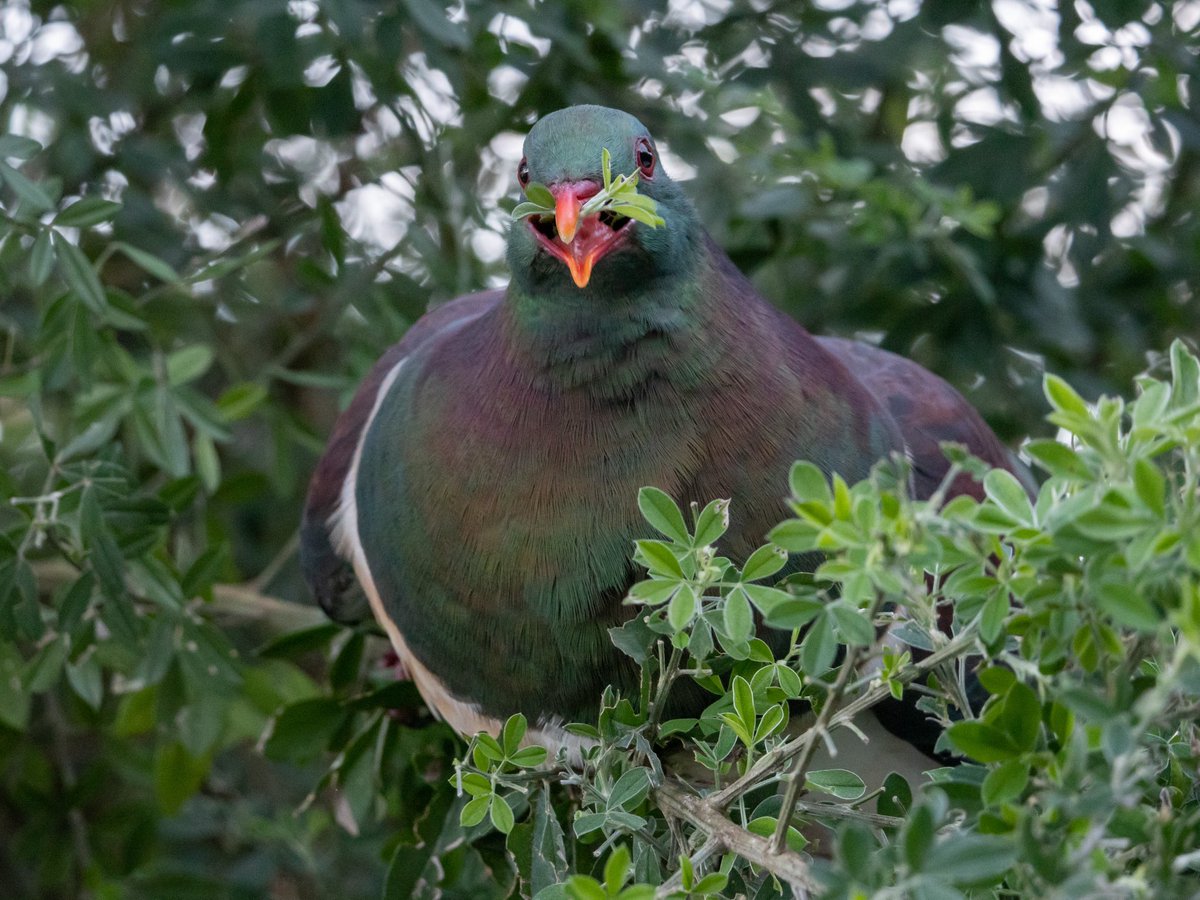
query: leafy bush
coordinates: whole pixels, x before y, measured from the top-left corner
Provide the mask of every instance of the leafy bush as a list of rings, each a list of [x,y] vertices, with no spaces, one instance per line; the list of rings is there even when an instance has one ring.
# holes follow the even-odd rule
[[[950,730],[946,752],[1007,752],[939,774],[947,809],[892,782],[874,818],[858,798],[831,808],[801,796],[800,815],[831,821],[840,836],[833,860],[786,870],[799,879],[928,879],[995,853],[1015,887],[1109,879],[1112,892],[1190,892],[1194,640],[1193,433],[1167,448],[1135,438],[1112,404],[1060,411],[1095,420],[1074,456],[1050,443],[1030,447],[1054,475],[1026,530],[1022,501],[993,475],[989,512],[923,509],[901,498],[886,471],[872,485],[830,489],[834,505],[880,496],[858,548],[829,546],[828,581],[771,585],[772,550],[742,567],[739,593],[705,551],[682,547],[721,525],[717,515],[640,552],[661,584],[641,596],[654,627],[621,633],[622,647],[646,658],[646,694],[613,701],[599,728],[605,750],[578,777],[500,743],[505,760],[468,753],[384,662],[387,644],[373,631],[335,628],[306,602],[292,544],[304,485],[338,408],[370,364],[434,300],[497,283],[517,136],[535,116],[577,101],[629,108],[661,138],[673,174],[695,170],[693,196],[707,225],[766,295],[818,332],[864,333],[950,377],[1008,438],[1046,432],[1036,391],[1044,368],[1064,374],[1087,397],[1120,390],[1176,336],[1197,334],[1199,137],[1189,88],[1200,75],[1190,4],[1075,3],[1032,23],[1048,54],[1010,20],[1014,4],[795,4],[755,16],[740,5],[564,2],[527,7],[487,0],[444,9],[426,0],[269,4],[252,0],[87,4],[12,1],[0,17],[0,735],[0,880],[9,895],[126,897],[411,896],[420,884],[464,897],[502,896],[579,874],[618,884],[669,882],[699,893],[747,878],[745,864],[714,873],[721,845],[702,838],[706,823],[748,859],[761,852],[775,807],[758,803],[766,782],[725,804],[681,790],[655,768],[666,741],[668,768],[698,752],[724,791],[792,746],[808,703],[827,708],[834,741],[855,740],[841,717],[866,699],[901,690],[944,724],[959,710],[957,681],[899,653],[879,659],[879,685],[820,666],[867,655],[875,584],[836,570],[837,560],[868,560],[875,580],[896,576],[914,596],[877,616],[909,615],[901,635],[933,641],[920,571],[874,555],[890,523],[969,557],[938,590],[959,596],[959,626],[978,658],[1000,658],[981,679],[990,703]],[[657,697],[707,655],[723,705],[697,723],[665,720]],[[774,621],[807,628],[781,666],[746,632],[747,614],[773,601]],[[852,796],[854,779],[808,770],[804,780]],[[1030,698],[1044,714],[1035,735],[1011,730]],[[1182,429],[1146,404],[1138,428]],[[805,503],[828,506],[823,487],[801,473]],[[934,154],[912,152],[917,132]],[[840,524],[824,540],[851,540]]]
[[[487,809],[520,866],[524,835],[513,822],[527,818],[542,865],[520,870],[530,892],[539,897],[613,897],[627,874],[682,897],[721,891],[773,897],[783,884],[829,896],[957,896],[1001,890],[1023,896],[1192,895],[1200,884],[1200,578],[1200,363],[1178,342],[1171,349],[1169,378],[1144,377],[1133,403],[1107,397],[1090,407],[1060,378],[1046,378],[1051,417],[1070,441],[1033,441],[1026,450],[1048,476],[1034,501],[1007,471],[986,471],[953,447],[946,487],[964,470],[983,478],[987,499],[908,499],[903,469],[881,464],[871,479],[851,487],[801,461],[791,470],[791,518],[740,568],[717,554],[729,504],[717,500],[695,514],[692,528],[667,496],[649,487],[640,494],[643,513],[666,540],[639,541],[636,558],[649,572],[628,599],[646,611],[614,633],[614,642],[643,665],[640,697],[607,696],[598,726],[571,727],[594,742],[579,772],[560,767],[556,781],[571,788],[569,828],[564,834],[531,767],[544,765],[544,750],[516,749],[525,722],[510,719],[501,743],[479,734],[452,781],[470,796],[458,824],[475,827]],[[963,760],[933,771],[924,786],[890,775],[878,800],[878,813],[864,811],[864,782],[850,771],[809,767],[816,744],[854,742],[852,718],[883,700],[907,695],[944,729],[938,746]],[[679,677],[696,678],[715,695],[700,719],[659,721],[664,700]],[[660,755],[666,741],[711,773],[710,788],[696,793],[675,780]],[[799,854],[807,840],[794,824],[819,823],[836,831],[833,859],[809,862]],[[767,587],[789,551],[825,554],[814,576]],[[578,868],[615,845],[604,870],[607,894],[590,876],[573,875],[564,889],[547,885],[568,876],[568,834]],[[791,631],[791,646],[779,657],[755,633],[753,611],[770,626]],[[784,727],[797,700],[816,711],[815,721],[793,734]],[[955,614],[948,634],[937,623],[947,603]],[[969,699],[976,679],[987,698],[974,706]],[[798,799],[805,790],[832,796],[815,802]],[[909,649],[886,644],[883,625]]]

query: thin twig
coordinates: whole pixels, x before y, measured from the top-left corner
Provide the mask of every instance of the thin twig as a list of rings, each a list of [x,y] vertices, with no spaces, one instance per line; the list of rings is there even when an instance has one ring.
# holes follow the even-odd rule
[[[809,741],[801,750],[796,759],[783,800],[772,841],[773,852],[780,853],[785,849],[788,830],[799,795],[804,786],[808,769],[817,747],[817,739]],[[863,653],[864,648],[858,645],[849,648],[838,675],[814,724],[809,730],[818,738],[824,735]]]
[[[804,747],[819,738],[818,732],[810,728],[802,734],[764,754],[743,776],[705,799],[717,809],[723,809],[734,799],[752,789],[767,778],[777,773],[781,765],[803,751]],[[977,624],[968,626],[945,645],[923,660],[909,665],[896,674],[893,679],[905,684],[912,682],[943,662],[968,651],[976,641]],[[827,723],[829,732],[853,720],[856,716],[890,697],[892,692],[886,682],[869,689],[848,703]]]
[[[819,888],[805,859],[799,854],[789,849],[775,854],[768,839],[751,833],[731,821],[708,801],[688,791],[680,784],[668,781],[653,792],[660,808],[666,814],[685,820],[702,831],[723,850],[732,852],[770,872],[790,886],[797,900],[803,900]]]

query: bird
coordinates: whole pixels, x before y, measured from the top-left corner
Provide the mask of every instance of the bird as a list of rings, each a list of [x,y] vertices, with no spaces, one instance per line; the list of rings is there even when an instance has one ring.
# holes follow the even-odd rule
[[[636,502],[639,488],[654,485],[684,504],[730,497],[734,514],[720,550],[743,561],[787,513],[783,497],[790,467],[801,458],[853,484],[892,453],[908,457],[915,496],[928,497],[950,469],[940,442],[955,440],[989,465],[1015,470],[1014,457],[969,403],[950,385],[916,363],[869,344],[836,337],[815,337],[765,298],[708,234],[681,185],[670,178],[654,138],[638,119],[622,110],[579,104],[544,115],[529,129],[515,176],[522,189],[548,188],[553,210],[515,220],[507,237],[508,287],[463,296],[429,310],[377,362],[338,421],[311,481],[301,524],[301,563],[318,604],[335,620],[352,621],[363,613],[363,596],[429,708],[462,735],[499,730],[508,716],[522,712],[530,724],[526,740],[552,748],[579,746],[565,724],[595,719],[602,692],[610,683],[631,694],[639,681],[634,662],[614,646],[608,633],[635,613],[623,600],[642,573],[630,559],[634,540],[648,536]],[[636,192],[652,201],[657,222],[587,206],[606,186],[611,170],[637,177]],[[962,476],[951,491],[982,496],[978,483]]]

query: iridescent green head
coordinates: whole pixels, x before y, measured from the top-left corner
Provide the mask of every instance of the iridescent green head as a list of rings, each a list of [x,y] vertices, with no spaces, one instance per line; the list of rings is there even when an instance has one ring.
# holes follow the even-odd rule
[[[648,287],[663,276],[678,274],[692,261],[701,231],[690,202],[666,173],[652,136],[641,122],[625,112],[599,106],[583,105],[559,110],[540,119],[527,135],[517,175],[522,191],[531,185],[545,185],[553,200],[554,215],[531,215],[514,222],[508,239],[508,259],[514,282],[527,293],[541,296],[566,293],[578,296],[581,291],[598,299],[610,294],[625,296],[640,287]],[[636,194],[648,199],[663,224],[655,226],[619,213],[620,205],[589,215],[586,203],[605,190],[603,159],[605,149],[610,157],[612,177],[637,174]]]

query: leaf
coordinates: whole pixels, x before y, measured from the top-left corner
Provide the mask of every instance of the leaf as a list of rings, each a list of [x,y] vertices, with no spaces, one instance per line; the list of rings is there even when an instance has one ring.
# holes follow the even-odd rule
[[[194,344],[169,353],[166,358],[166,368],[168,381],[173,387],[186,384],[202,376],[211,366],[215,357],[214,350],[206,344]]]
[[[549,209],[553,213],[556,206],[556,202],[554,197],[550,190],[543,184],[536,182],[532,182],[524,189],[527,198],[530,202]]]
[[[990,644],[998,638],[1002,632],[1003,626],[1010,610],[1008,595],[1004,590],[998,590],[985,602],[980,619],[980,634],[986,643]]]
[[[646,566],[652,573],[679,579],[683,578],[684,574],[679,561],[669,545],[662,541],[648,540],[639,540],[634,543]]]
[[[877,801],[877,812],[882,815],[904,818],[912,807],[913,797],[912,790],[905,778],[896,772],[891,772],[885,779],[882,786],[883,790]]]
[[[695,594],[689,585],[683,584],[673,597],[668,607],[668,621],[672,628],[677,632],[684,630],[691,622],[695,615],[697,602]]]
[[[0,177],[6,182],[18,199],[34,213],[44,213],[54,208],[54,202],[42,187],[25,176],[4,162],[0,161]]]
[[[1003,469],[990,469],[984,479],[984,487],[989,499],[1020,523],[1030,525],[1034,523],[1033,510],[1027,493],[1015,476]]]
[[[569,872],[569,865],[566,854],[563,831],[550,802],[549,784],[543,784],[533,805],[532,864],[531,871],[530,892],[535,895],[541,890],[564,880]]]
[[[697,518],[693,545],[698,548],[712,545],[724,534],[729,525],[729,508],[730,502],[726,500],[713,500],[706,505]]]
[[[838,633],[844,643],[860,646],[868,646],[875,640],[875,631],[874,627],[865,614],[843,602],[838,601],[827,608],[837,625]]]
[[[1068,383],[1058,376],[1048,373],[1044,377],[1043,389],[1046,397],[1054,409],[1087,419],[1090,415],[1088,406],[1082,398]]]
[[[112,245],[142,270],[163,282],[170,283],[176,283],[180,281],[179,275],[169,264],[157,257],[139,248],[124,242],[117,241]]]
[[[735,641],[748,641],[753,633],[754,624],[749,602],[745,593],[741,588],[735,588],[726,598],[723,611],[723,617],[725,632]]]
[[[982,763],[1005,761],[1019,755],[1020,749],[1004,731],[994,726],[977,721],[967,721],[953,724],[946,732],[950,741],[958,750]]]
[[[1047,439],[1029,441],[1024,448],[1034,460],[1052,475],[1064,477],[1085,478],[1090,474],[1088,466],[1075,450],[1058,441]]]
[[[756,581],[774,575],[787,564],[788,554],[783,548],[773,544],[767,544],[755,550],[746,563],[742,571],[741,580],[746,581]]]
[[[492,802],[493,795],[489,790],[488,794],[475,797],[464,805],[460,813],[459,822],[465,828],[474,827],[482,822],[487,815]]]
[[[506,756],[510,756],[518,750],[527,730],[527,721],[524,715],[520,713],[516,713],[508,718],[503,728],[501,740],[503,749]]]
[[[988,773],[983,782],[981,795],[984,803],[991,806],[1004,804],[1019,799],[1024,791],[1029,779],[1029,767],[1027,763],[1013,759],[1005,762]]]
[[[185,801],[198,791],[210,768],[211,761],[209,757],[193,758],[179,742],[173,742],[160,745],[155,755],[154,770],[154,785],[160,808],[165,815],[173,815],[179,811]]]
[[[53,220],[53,225],[68,227],[86,227],[110,220],[122,209],[122,205],[99,197],[83,197],[58,213]]]
[[[801,670],[810,677],[818,676],[830,668],[835,657],[838,644],[834,634],[829,614],[823,610],[813,621],[801,644]]]
[[[611,852],[604,868],[604,883],[610,894],[619,891],[629,879],[631,858],[627,846],[619,845]]]
[[[24,160],[29,159],[41,152],[43,146],[38,142],[30,138],[9,133],[0,135],[0,159],[16,158]]]
[[[774,834],[777,824],[777,816],[760,816],[753,819],[745,825],[747,831],[762,837],[771,838]],[[788,848],[796,853],[803,852],[809,842],[795,826],[789,825],[787,832],[786,841]],[[707,877],[701,880],[700,885],[707,881]]]
[[[731,690],[736,717],[742,725],[747,736],[753,737],[757,717],[752,690],[748,681],[738,674],[732,679]]]
[[[545,747],[537,746],[523,747],[510,755],[509,762],[520,768],[534,768],[545,762],[548,752]]]
[[[39,231],[30,252],[29,263],[29,277],[31,282],[35,287],[39,287],[45,282],[53,268],[55,260],[51,242],[51,233],[49,229]]]
[[[631,810],[639,804],[647,795],[651,787],[651,783],[648,770],[642,767],[637,767],[629,770],[622,774],[609,793],[608,802],[609,809],[614,808]]]
[[[824,792],[843,800],[855,800],[862,796],[866,789],[865,782],[857,775],[849,770],[841,769],[828,769],[809,772],[806,777],[806,788]]]
[[[643,487],[638,493],[638,506],[645,520],[660,532],[680,544],[689,545],[690,538],[683,515],[672,498],[663,491],[654,487]]]
[[[79,248],[57,232],[54,232],[52,239],[60,273],[78,299],[92,312],[102,314],[107,311],[108,303],[104,290],[91,263]]]
[[[1017,859],[1016,848],[1010,839],[991,835],[969,834],[956,834],[936,844],[930,851],[925,867],[928,871],[937,872],[941,878],[959,885],[975,885],[997,882]]]
[[[103,700],[104,688],[101,668],[94,654],[88,652],[77,663],[73,664],[68,663],[65,670],[68,682],[76,694],[82,700],[93,710],[99,710]]]
[[[1165,504],[1166,482],[1159,468],[1147,459],[1138,459],[1134,464],[1133,472],[1135,489],[1140,500],[1156,515],[1161,516],[1165,514]]]
[[[506,798],[494,794],[490,808],[490,815],[493,826],[500,832],[506,835],[511,832],[515,822],[515,816]]]

